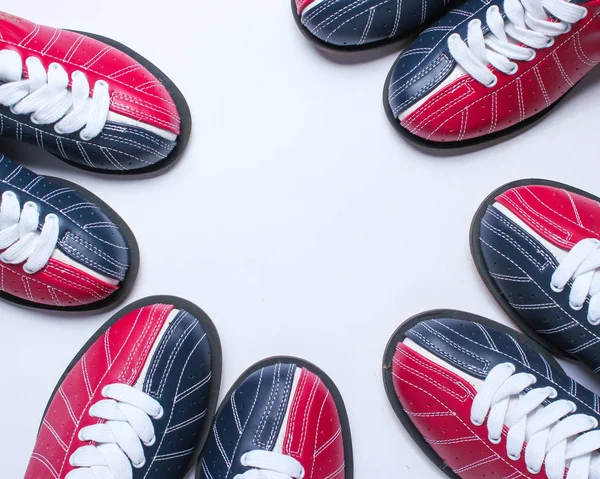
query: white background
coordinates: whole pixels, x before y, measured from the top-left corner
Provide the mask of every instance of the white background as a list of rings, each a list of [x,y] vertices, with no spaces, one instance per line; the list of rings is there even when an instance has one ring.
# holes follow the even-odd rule
[[[0,142],[0,149],[40,173],[64,177],[94,191],[116,209],[135,231],[141,250],[141,273],[128,301],[154,294],[173,294],[190,299],[207,311],[220,331],[224,352],[224,393],[243,370],[261,358],[277,354],[298,355],[318,364],[336,381],[347,402],[354,436],[356,479],[444,477],[415,446],[390,409],[381,382],[381,359],[387,339],[405,318],[424,310],[440,307],[462,309],[508,323],[508,319],[484,287],[471,262],[468,243],[470,219],[484,197],[500,184],[530,176],[562,181],[599,195],[597,141],[600,134],[600,71],[592,72],[554,112],[531,130],[503,142],[476,150],[446,154],[418,150],[391,128],[382,109],[381,92],[386,75],[398,53],[399,46],[368,54],[342,56],[323,53],[312,47],[295,27],[288,0],[170,0],[79,2],[65,0],[12,2],[10,13],[49,25],[94,32],[119,40],[160,66],[183,91],[193,112],[194,126],[190,146],[178,165],[161,175],[143,178],[118,178],[79,171],[32,147],[20,148]],[[3,479],[17,479],[24,474],[42,413],[52,389],[75,352],[112,313],[67,315],[37,311],[0,303],[0,455]],[[595,381],[570,364],[568,369],[589,385]]]

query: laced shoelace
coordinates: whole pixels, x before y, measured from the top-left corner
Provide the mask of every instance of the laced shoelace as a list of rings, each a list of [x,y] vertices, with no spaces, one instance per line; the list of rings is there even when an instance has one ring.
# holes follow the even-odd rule
[[[33,274],[45,267],[55,250],[59,234],[59,218],[54,214],[48,214],[45,218],[41,231],[37,231],[40,224],[40,215],[38,207],[35,203],[29,201],[24,204],[22,210],[18,199],[15,193],[8,191],[3,193],[0,204],[0,250],[5,250],[0,256],[0,261],[9,264],[19,264],[26,261],[23,268],[26,273]]]
[[[244,454],[241,458],[241,462],[243,466],[252,468],[244,473],[236,475],[234,479],[302,479],[305,474],[304,468],[297,460],[292,457],[268,451],[256,450]]]
[[[505,74],[514,75],[518,70],[518,64],[510,60],[530,61],[535,58],[537,49],[550,48],[554,43],[556,37],[571,30],[573,24],[585,18],[588,12],[587,8],[562,0],[504,0],[505,20],[498,6],[491,6],[486,13],[486,19],[490,32],[485,35],[480,19],[472,20],[468,26],[468,40],[466,44],[457,33],[453,34],[448,39],[449,51],[460,66],[477,81],[490,88],[497,84],[498,78],[488,67],[488,63]]]
[[[600,432],[597,428],[599,423],[594,417],[584,414],[575,414],[577,407],[573,402],[560,399],[543,406],[546,401],[557,398],[557,391],[552,387],[530,388],[536,381],[535,376],[527,373],[515,373],[515,365],[508,363],[504,363],[494,367],[487,376],[473,402],[471,413],[471,422],[479,426],[483,425],[487,418],[487,425],[489,441],[495,444],[500,443],[504,427],[508,428],[506,439],[507,455],[512,460],[518,460],[525,446],[525,462],[529,471],[533,474],[539,473],[544,465],[548,479],[570,479],[600,479],[600,455],[596,453],[600,446]]]
[[[29,113],[32,123],[45,125],[55,123],[54,128],[58,134],[68,134],[81,130],[79,135],[82,140],[88,141],[99,135],[104,127],[108,117],[110,102],[109,87],[105,81],[100,80],[95,83],[92,96],[90,98],[90,86],[84,73],[76,71],[71,75],[72,84],[69,90],[69,75],[59,63],[50,63],[47,73],[39,58],[29,56],[25,61],[27,68],[27,78],[23,78],[24,69],[21,56],[14,50],[0,50],[0,57],[0,92],[0,104],[9,107],[14,114],[24,115]]]
[[[552,276],[551,285],[552,290],[556,292],[562,292],[570,280],[573,280],[569,297],[570,307],[575,310],[582,310],[589,294],[590,298],[587,319],[593,325],[600,325],[600,270],[600,240],[589,238],[577,243],[561,262]]]
[[[90,409],[89,414],[106,422],[82,428],[78,436],[80,440],[95,442],[95,446],[82,446],[73,453],[69,460],[74,469],[67,474],[65,479],[132,479],[132,468],[142,468],[146,462],[144,446],[152,446],[156,440],[152,419],[160,419],[164,413],[160,403],[146,394],[132,387],[122,384],[112,384],[103,388],[102,395],[105,399],[94,404]]]

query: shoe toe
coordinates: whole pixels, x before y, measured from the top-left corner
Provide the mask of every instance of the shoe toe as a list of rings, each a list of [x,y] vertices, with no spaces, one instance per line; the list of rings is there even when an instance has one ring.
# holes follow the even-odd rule
[[[301,23],[309,34],[328,45],[340,48],[348,48],[373,45],[386,41],[401,38],[416,30],[422,25],[441,13],[446,7],[445,1],[431,0],[424,2],[403,2],[399,0],[343,0],[305,1],[299,0],[296,4]]]

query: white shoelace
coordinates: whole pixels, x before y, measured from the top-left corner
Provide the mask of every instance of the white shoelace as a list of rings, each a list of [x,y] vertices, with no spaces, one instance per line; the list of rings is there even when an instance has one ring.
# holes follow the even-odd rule
[[[589,238],[577,243],[562,261],[552,276],[551,287],[554,292],[561,292],[572,278],[573,281],[569,298],[570,307],[575,310],[581,310],[585,304],[588,294],[590,298],[587,319],[593,325],[600,325],[600,271],[600,240]]]
[[[106,420],[106,422],[82,428],[79,433],[80,441],[93,441],[97,446],[82,446],[71,455],[70,464],[76,468],[67,474],[66,479],[132,479],[132,467],[139,468],[144,467],[146,460],[143,447],[154,445],[156,438],[152,418],[160,419],[164,412],[160,404],[148,395],[132,387],[122,384],[113,384],[103,388],[102,396],[107,398],[96,403],[90,409],[89,414],[94,417]]]
[[[488,67],[488,63],[505,74],[514,75],[518,69],[518,64],[510,60],[530,61],[535,58],[537,49],[549,48],[553,45],[556,37],[569,31],[573,24],[583,19],[587,14],[587,8],[562,0],[504,0],[504,9],[507,19],[505,20],[498,6],[491,6],[485,14],[490,33],[484,35],[481,20],[472,20],[468,26],[468,43],[464,42],[458,34],[452,34],[447,41],[451,55],[464,70],[480,83],[491,88],[497,83],[498,79]],[[551,15],[558,21],[549,21]]]
[[[80,134],[81,140],[88,141],[99,135],[104,127],[108,117],[110,102],[109,87],[105,81],[100,80],[95,83],[92,95],[90,99],[90,87],[85,74],[76,70],[72,75],[72,85],[69,90],[69,78],[67,73],[59,63],[50,63],[47,72],[39,59],[32,57],[26,58],[27,78],[23,78],[24,69],[21,56],[14,50],[0,50],[0,82],[5,82],[0,87],[0,104],[10,107],[13,113],[22,115],[29,114],[33,123],[46,125],[55,123],[54,128],[58,134],[68,134],[81,130]]]
[[[304,469],[300,463],[292,457],[268,451],[256,450],[244,454],[241,458],[242,466],[254,468],[244,473],[236,475],[234,479],[302,479],[305,474]]]
[[[490,442],[496,444],[500,442],[504,427],[508,428],[506,439],[508,457],[512,460],[518,460],[525,445],[525,460],[528,470],[533,474],[539,473],[544,465],[548,479],[563,479],[567,471],[566,479],[600,479],[600,456],[597,452],[600,447],[600,431],[596,429],[599,423],[594,417],[584,414],[575,414],[577,407],[573,402],[565,400],[556,400],[544,406],[543,403],[557,397],[557,391],[549,387],[533,388],[526,392],[536,381],[535,376],[525,373],[515,373],[515,366],[509,363],[503,363],[493,368],[483,383],[473,402],[471,413],[471,422],[476,425],[483,425],[487,418],[488,435]]]
[[[9,264],[19,264],[26,261],[23,268],[26,273],[33,274],[45,267],[55,250],[59,234],[59,219],[54,213],[46,216],[40,233],[38,229],[40,222],[40,215],[38,207],[35,203],[29,201],[24,204],[22,211],[18,198],[13,192],[8,191],[3,193],[0,204],[0,250],[5,250],[0,256],[0,261]]]

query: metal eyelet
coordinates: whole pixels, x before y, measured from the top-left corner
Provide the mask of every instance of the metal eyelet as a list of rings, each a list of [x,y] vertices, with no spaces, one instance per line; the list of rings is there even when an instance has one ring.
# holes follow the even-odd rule
[[[557,293],[561,293],[564,291],[564,287],[562,288],[560,288],[557,286],[552,282],[551,281],[550,286],[553,292]]]

